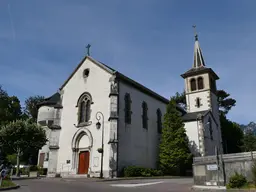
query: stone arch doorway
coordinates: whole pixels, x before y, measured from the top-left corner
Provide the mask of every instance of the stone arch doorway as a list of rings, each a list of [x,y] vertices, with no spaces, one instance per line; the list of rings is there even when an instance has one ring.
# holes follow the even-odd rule
[[[92,141],[93,141],[91,133],[88,129],[84,128],[80,128],[75,134],[72,140],[73,158],[73,167],[75,168],[76,172],[76,174],[90,174],[91,150],[93,144]]]

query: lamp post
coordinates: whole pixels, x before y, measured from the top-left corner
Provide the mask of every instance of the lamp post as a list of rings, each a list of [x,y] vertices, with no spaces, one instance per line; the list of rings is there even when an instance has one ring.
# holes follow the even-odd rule
[[[96,118],[98,121],[96,124],[97,129],[100,129],[101,127],[100,119],[101,120],[102,118],[102,143],[101,150],[102,148],[101,153],[101,165],[100,178],[103,178],[103,164],[104,148],[104,116],[102,112],[98,111],[96,114]]]

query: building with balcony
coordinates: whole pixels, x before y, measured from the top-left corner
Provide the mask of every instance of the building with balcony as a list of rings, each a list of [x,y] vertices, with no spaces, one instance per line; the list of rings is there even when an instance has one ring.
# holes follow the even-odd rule
[[[115,177],[122,172],[124,167],[132,165],[152,168],[156,168],[158,156],[158,147],[161,135],[163,118],[169,100],[115,70],[90,56],[86,56],[80,63],[60,88],[59,91],[39,104],[38,123],[43,126],[46,130],[49,141],[39,152],[38,164],[48,168],[48,175],[53,176],[59,174],[62,176],[92,176]],[[216,146],[220,152],[222,150],[220,127],[218,115],[218,106],[216,94],[216,86],[215,81],[219,78],[212,69],[206,67],[198,41],[196,36],[194,55],[194,61],[192,69],[181,75],[185,80],[185,90],[186,94],[187,110],[177,107],[184,121],[188,137],[191,143],[191,152],[198,156],[213,155],[216,150]]]

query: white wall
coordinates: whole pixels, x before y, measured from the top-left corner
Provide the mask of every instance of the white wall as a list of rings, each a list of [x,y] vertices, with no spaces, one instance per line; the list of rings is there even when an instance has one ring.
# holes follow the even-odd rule
[[[97,121],[95,117],[97,111],[101,111],[104,115],[105,119],[104,121],[105,133],[105,142],[107,147],[109,131],[109,123],[108,121],[110,109],[110,101],[109,97],[110,89],[110,84],[109,79],[111,75],[87,59],[68,82],[63,89],[63,99],[62,103],[63,107],[61,119],[61,123],[60,146],[58,158],[58,172],[65,172],[69,171],[75,173],[77,170],[71,170],[72,160],[72,149],[71,145],[73,136],[79,128],[75,128],[74,124],[78,125],[77,124],[78,117],[77,116],[78,112],[78,108],[76,107],[78,99],[84,92],[88,92],[91,94],[94,104],[91,105],[91,119],[92,123],[90,126],[86,126],[90,131],[92,135],[93,139],[93,146],[90,153],[90,163],[89,167],[91,167],[92,171],[100,171],[100,166],[99,162],[95,163],[99,166],[93,166],[94,162],[93,163],[94,159],[100,160],[100,155],[96,150],[101,147],[101,130],[96,130],[96,123]],[[105,150],[104,159],[104,170],[108,169],[109,159],[108,150]],[[83,72],[86,67],[90,69],[89,77],[85,80],[83,77]],[[70,164],[66,164],[66,160],[71,160]]]
[[[210,109],[209,103],[210,104],[209,98],[210,94],[210,91],[202,91],[204,92],[199,92],[191,93],[187,94],[186,97],[187,102],[189,105],[188,110],[189,108],[189,112],[195,112],[202,111]],[[199,98],[200,98],[200,102],[201,106],[198,108],[196,105],[196,99]]]
[[[186,133],[189,139],[190,145],[190,149],[192,153],[196,156],[198,156],[200,151],[199,150],[199,127],[200,129],[198,122],[196,121],[192,121],[188,122],[184,122],[185,126]]]
[[[38,121],[53,120],[54,118],[55,111],[54,107],[45,106],[41,106],[38,111],[38,116],[37,121],[40,122]]]
[[[118,132],[119,136],[118,161],[119,170],[126,166],[133,165],[155,168],[158,154],[159,135],[157,131],[157,109],[160,108],[162,115],[162,123],[166,108],[166,104],[153,98],[134,88],[120,81],[119,88],[119,126]],[[130,93],[132,103],[131,104],[131,109],[132,113],[131,118],[131,124],[125,124],[124,103],[124,97],[126,93]],[[148,106],[148,129],[144,129],[142,126],[142,103],[144,100]]]

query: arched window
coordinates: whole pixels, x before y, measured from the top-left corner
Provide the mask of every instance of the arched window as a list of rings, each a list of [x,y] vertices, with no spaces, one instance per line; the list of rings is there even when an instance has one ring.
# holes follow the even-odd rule
[[[160,109],[157,109],[157,129],[158,133],[160,133],[161,135],[162,131],[162,114]]]
[[[204,89],[204,85],[203,78],[202,77],[198,77],[197,81],[198,85],[198,89],[201,90],[199,89]]]
[[[190,80],[190,83],[191,91],[195,91],[196,89],[196,80],[194,78]]]
[[[86,106],[85,108],[86,104],[85,106],[85,101],[81,101],[80,106],[79,122],[80,123],[85,122],[85,114]]]
[[[90,119],[91,107],[92,99],[91,101],[91,96],[88,94],[82,94],[84,95],[80,96],[78,103],[79,110],[78,123],[80,124],[84,123],[88,123]]]
[[[148,127],[148,117],[147,113],[148,109],[147,104],[148,103],[144,102],[142,104],[142,122],[143,128],[147,129]]]
[[[131,98],[129,93],[126,93],[124,98],[125,102],[125,110],[124,108],[125,114],[125,123],[127,124],[131,124]]]
[[[91,105],[91,101],[89,100],[87,100],[86,105],[85,109],[86,107],[85,117],[85,122],[88,122],[90,119],[90,110],[91,106],[89,105]]]

